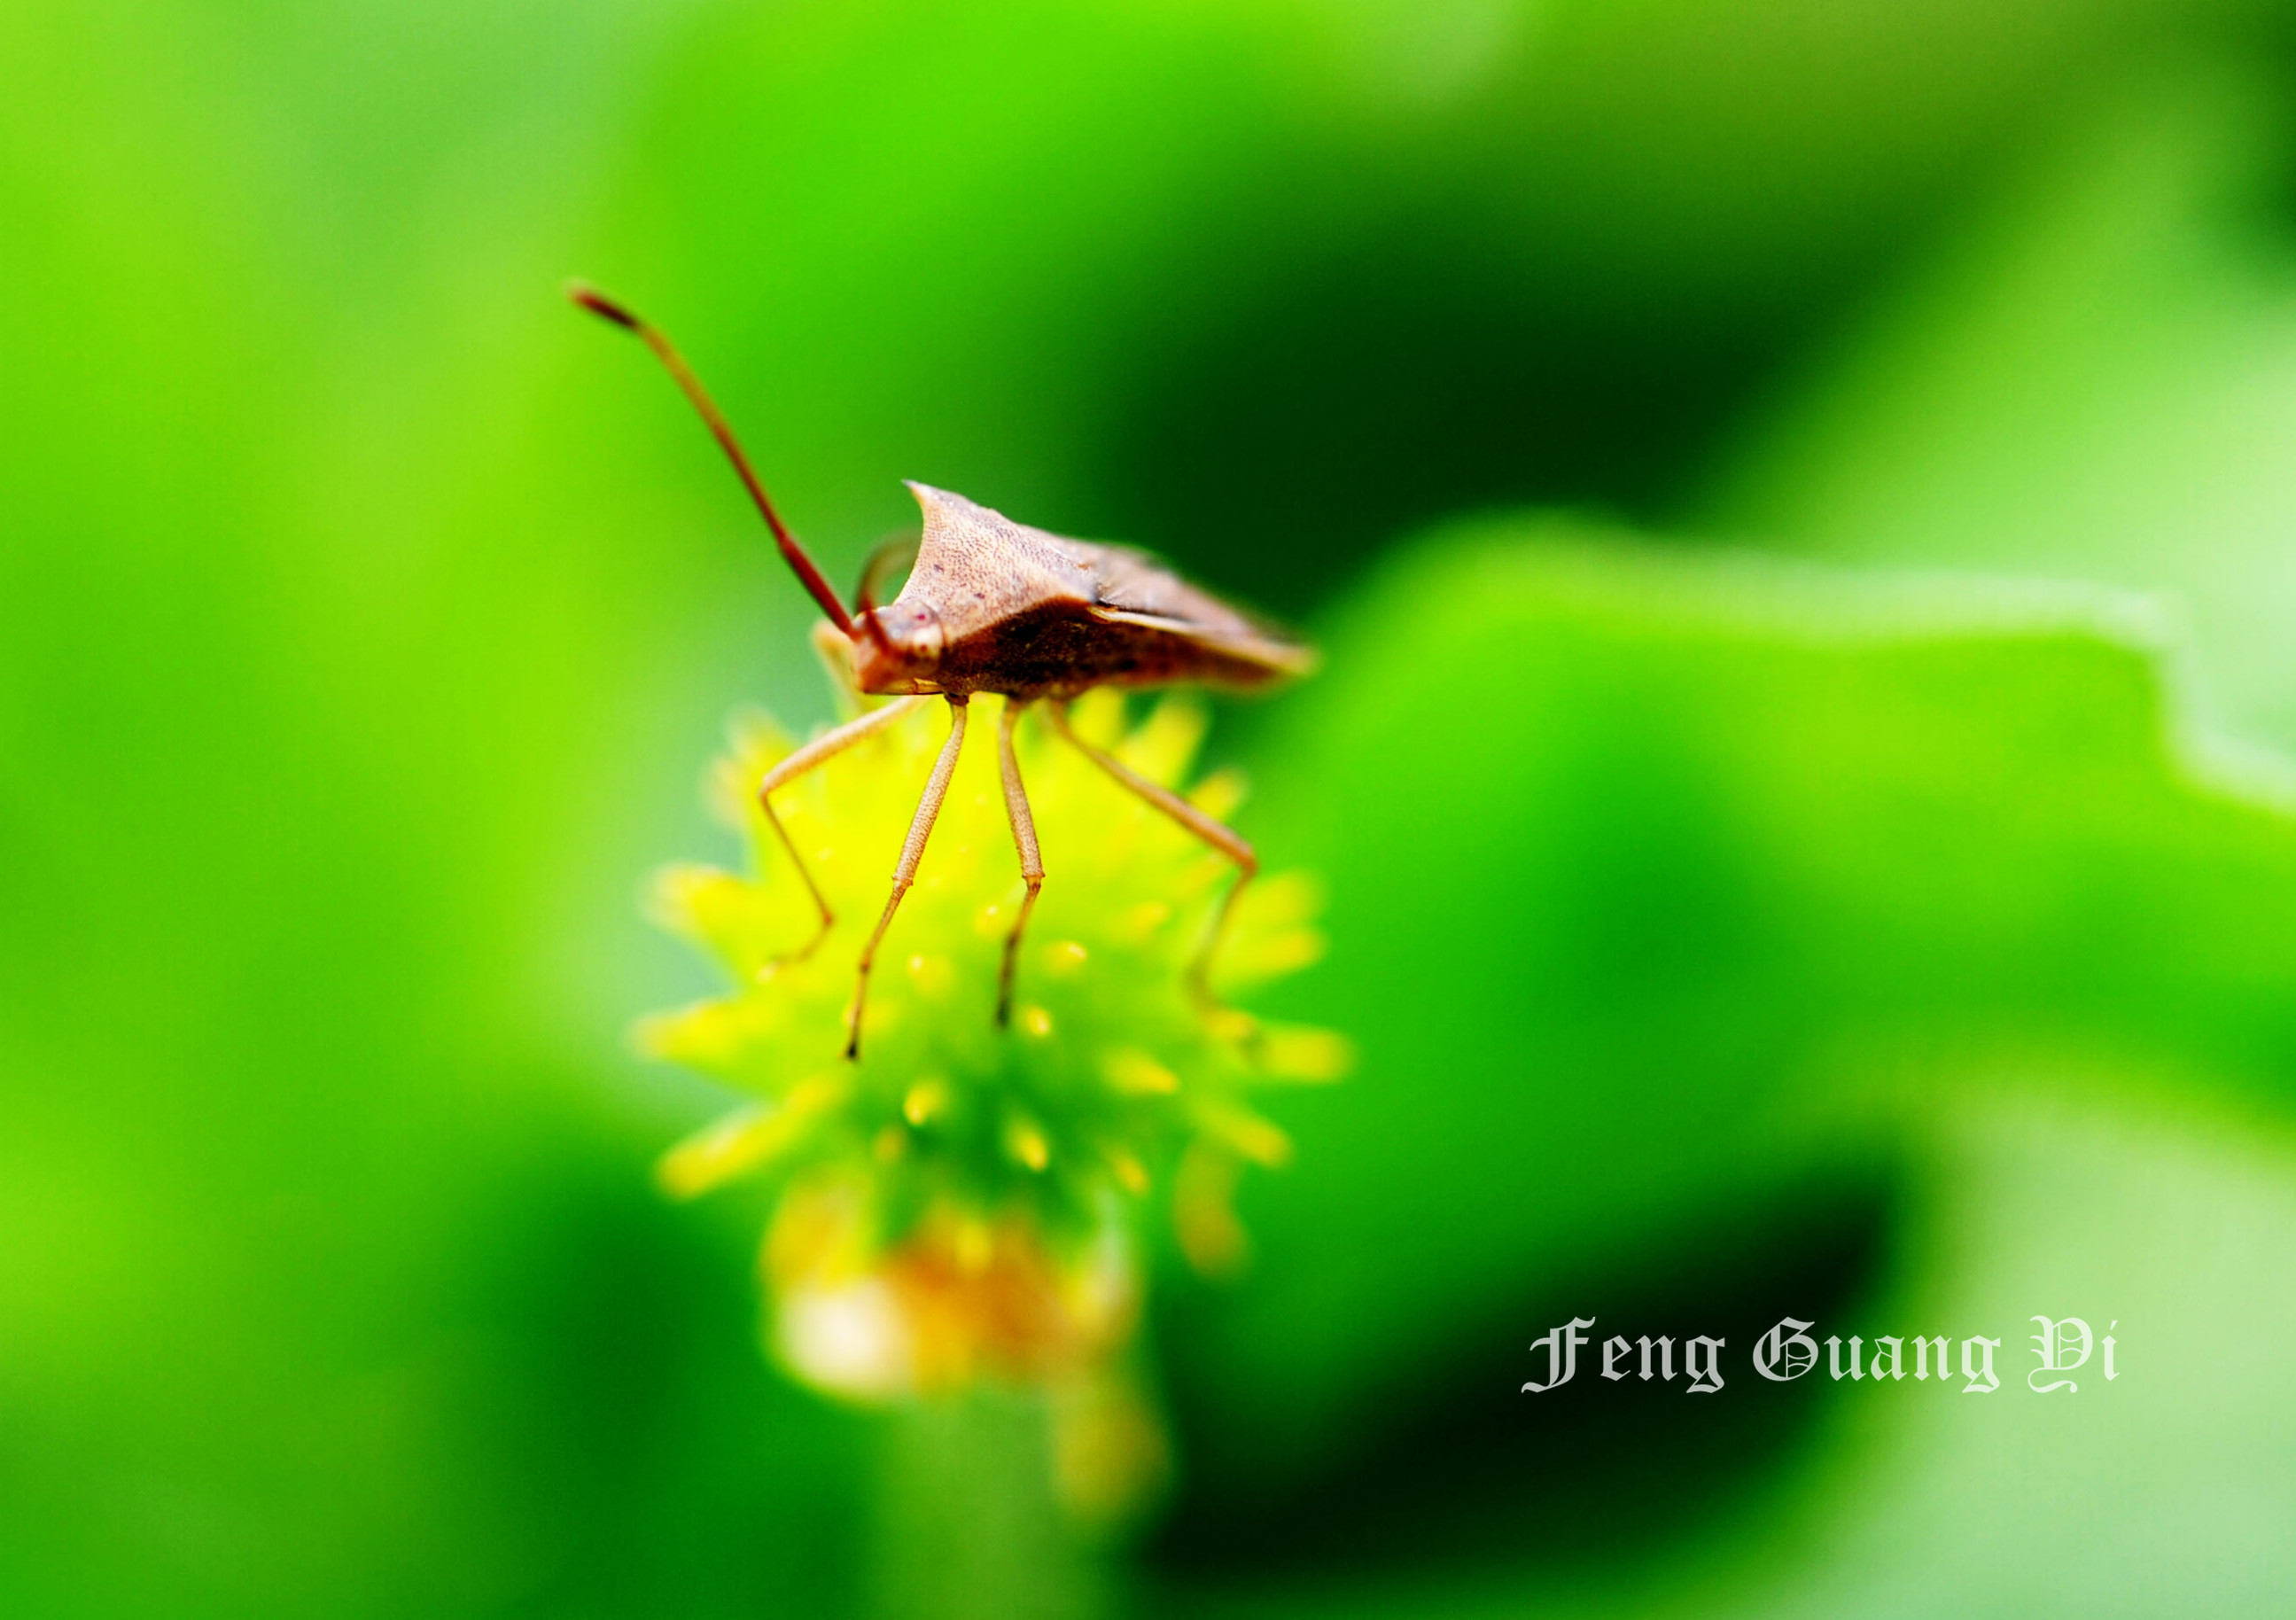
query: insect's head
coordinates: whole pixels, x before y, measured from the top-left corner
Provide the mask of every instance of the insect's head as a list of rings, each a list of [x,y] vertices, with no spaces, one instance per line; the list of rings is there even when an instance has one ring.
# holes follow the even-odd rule
[[[864,692],[877,695],[939,691],[938,676],[946,640],[939,618],[931,606],[914,601],[899,600],[882,607],[866,607],[857,617],[850,653],[857,682]]]

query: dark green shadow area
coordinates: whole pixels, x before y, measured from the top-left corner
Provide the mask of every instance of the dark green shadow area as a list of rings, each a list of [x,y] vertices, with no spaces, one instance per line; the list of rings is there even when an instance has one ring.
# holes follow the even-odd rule
[[[1309,1466],[1271,1472],[1259,1434],[1205,1397],[1222,1374],[1188,1329],[1208,1296],[1199,1290],[1168,1312],[1159,1338],[1187,1476],[1145,1555],[1155,1579],[1176,1602],[1193,1587],[1307,1583],[1535,1565],[1554,1574],[1656,1556],[1787,1483],[1832,1390],[1822,1376],[1771,1384],[1751,1370],[1751,1347],[1782,1316],[1839,1321],[1885,1285],[1901,1200],[1880,1176],[1810,1183],[1760,1206],[1679,1230],[1620,1265],[1582,1264],[1428,1333],[1414,1354],[1393,1361],[1316,1441]],[[1601,1343],[1611,1334],[1674,1337],[1677,1378],[1601,1377]],[[1523,1394],[1522,1382],[1548,1377],[1546,1358],[1524,1348],[1556,1325],[1592,1314],[1595,1322],[1570,1383],[1540,1394]],[[1690,1396],[1679,1347],[1699,1334],[1724,1339],[1722,1391]]]
[[[1490,243],[1439,240],[1422,225],[1396,222],[1339,244],[1297,244],[1260,288],[1188,310],[1161,346],[1130,358],[1096,475],[1108,530],[1159,550],[1199,576],[1282,613],[1299,614],[1324,601],[1394,536],[1447,514],[1520,504],[1591,507],[1649,521],[1678,503],[1748,399],[1824,325],[1808,308],[1758,311],[1730,324],[1705,324],[1674,310],[1661,288],[1616,292],[1610,310],[1589,309],[1587,300],[1527,296],[1524,264]]]

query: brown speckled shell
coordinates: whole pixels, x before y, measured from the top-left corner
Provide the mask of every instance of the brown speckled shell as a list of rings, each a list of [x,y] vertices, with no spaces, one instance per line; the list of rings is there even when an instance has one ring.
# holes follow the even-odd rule
[[[1070,696],[1098,685],[1149,687],[1184,682],[1249,688],[1305,671],[1314,662],[1309,649],[1278,637],[1221,600],[1187,583],[1144,553],[1122,547],[1073,540],[1017,523],[959,495],[912,481],[924,520],[916,562],[895,605],[927,605],[938,615],[946,643],[934,688],[955,696],[985,690],[1023,698]]]

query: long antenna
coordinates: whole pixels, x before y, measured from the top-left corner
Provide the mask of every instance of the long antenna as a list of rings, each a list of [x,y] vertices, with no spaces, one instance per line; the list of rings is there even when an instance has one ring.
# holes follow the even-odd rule
[[[565,292],[572,301],[601,317],[637,335],[656,355],[701,415],[731,462],[773,534],[782,555],[832,623],[850,638],[856,634],[855,622],[814,563],[783,522],[727,422],[676,349],[658,329],[586,283],[570,282]]]
[[[882,577],[899,560],[913,564],[919,548],[919,542],[906,536],[898,536],[880,543],[865,563],[857,595],[856,622],[880,651],[890,656],[895,652],[877,614],[876,592]]]

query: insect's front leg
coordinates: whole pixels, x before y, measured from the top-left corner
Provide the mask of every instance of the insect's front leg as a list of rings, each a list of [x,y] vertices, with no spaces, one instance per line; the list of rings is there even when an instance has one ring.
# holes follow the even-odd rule
[[[758,801],[767,821],[790,857],[818,911],[819,924],[813,936],[800,948],[768,966],[802,959],[816,948],[833,925],[833,913],[772,805],[771,794],[869,736],[890,727],[923,701],[922,697],[905,696],[837,728],[801,747],[767,770],[758,789]]]
[[[1207,1011],[1221,1010],[1210,987],[1209,970],[1238,898],[1258,873],[1258,862],[1253,847],[1238,834],[1164,786],[1139,775],[1110,753],[1081,739],[1071,728],[1065,703],[1054,703],[1050,711],[1054,724],[1064,738],[1119,783],[1168,816],[1234,862],[1239,870],[1236,880],[1226,892],[1188,969],[1188,986]]]
[[[1026,704],[1025,700],[1006,698],[998,732],[1000,775],[1011,827],[1026,888],[1018,915],[1005,942],[1001,963],[996,1018],[1000,1028],[1009,1024],[1019,946],[1043,884],[1044,872],[1035,824],[1019,768],[1013,740],[1014,727]]]
[[[951,728],[916,810],[894,875],[891,894],[860,956],[855,996],[849,1016],[848,1059],[857,1059],[862,1019],[871,971],[876,951],[907,889],[913,884],[923,851],[944,802],[960,752],[966,728],[967,699],[960,695],[948,695]]]

